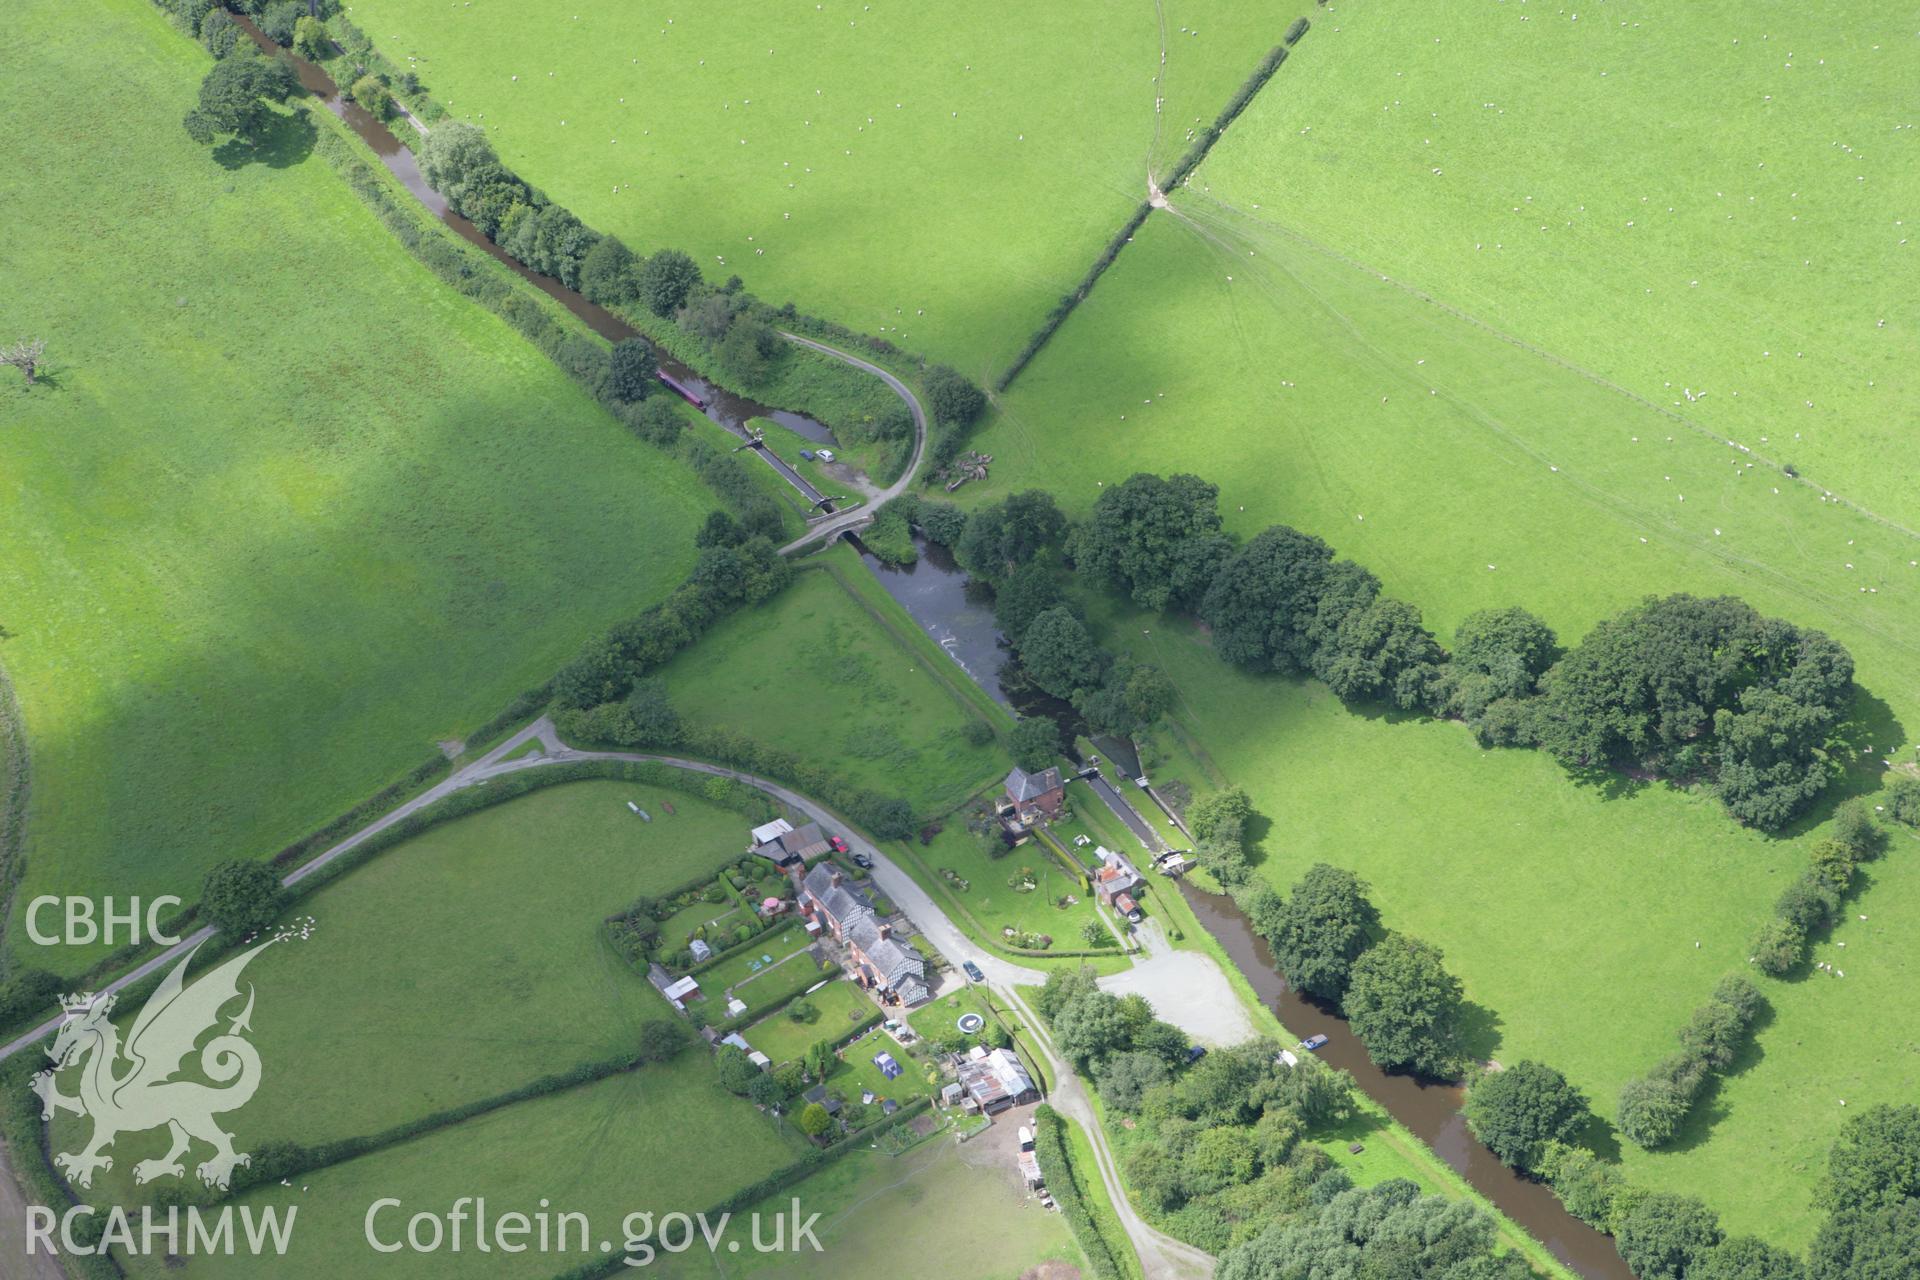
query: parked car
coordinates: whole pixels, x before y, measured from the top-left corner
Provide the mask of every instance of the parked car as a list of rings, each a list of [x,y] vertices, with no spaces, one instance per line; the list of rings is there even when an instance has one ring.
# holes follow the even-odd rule
[[[831,463],[836,460],[836,454],[830,449],[821,449],[816,452],[817,457],[821,462]]]
[[[842,837],[836,836],[829,836],[829,843],[831,848],[836,852],[844,854],[848,852],[849,847],[846,841]]]
[[[869,870],[873,869],[873,862],[870,858],[863,854],[854,854],[851,859],[856,866],[862,869]]]
[[[1197,1062],[1204,1057],[1205,1057],[1208,1051],[1204,1046],[1194,1045],[1189,1048],[1187,1055],[1187,1061],[1189,1065]]]
[[[811,461],[815,459],[816,455],[814,451],[804,448],[799,450],[799,456],[801,459]]]
[[[1316,1034],[1300,1042],[1300,1048],[1310,1051],[1317,1051],[1329,1042],[1329,1037],[1324,1034]]]
[[[964,972],[969,979],[975,982],[985,982],[984,974],[977,964],[971,961],[965,961],[962,966]]]

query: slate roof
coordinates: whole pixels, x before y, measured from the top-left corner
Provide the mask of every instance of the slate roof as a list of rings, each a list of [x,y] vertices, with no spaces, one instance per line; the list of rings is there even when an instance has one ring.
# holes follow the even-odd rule
[[[1059,789],[1063,786],[1058,767],[1052,767],[1033,775],[1016,766],[1008,775],[1005,782],[1005,793],[1017,803],[1032,801],[1049,792]]]

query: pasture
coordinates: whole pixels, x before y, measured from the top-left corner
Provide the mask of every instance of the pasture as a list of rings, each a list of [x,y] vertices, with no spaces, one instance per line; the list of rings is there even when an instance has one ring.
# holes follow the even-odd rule
[[[734,856],[744,819],[687,793],[610,780],[558,784],[441,825],[390,850],[300,905],[295,914],[314,918],[310,937],[276,944],[250,965],[246,976],[258,992],[252,1037],[263,1062],[262,1082],[253,1100],[229,1121],[242,1151],[274,1139],[312,1143],[375,1133],[418,1117],[495,1095],[575,1066],[632,1051],[641,1022],[675,1017],[644,977],[601,938],[601,920],[639,898],[675,889]],[[129,1195],[133,1161],[164,1149],[164,1132],[123,1139],[105,1185]],[[64,1116],[52,1129],[58,1149],[73,1149],[87,1123]],[[632,798],[656,816],[644,824],[625,807]]]
[[[1920,466],[1906,429],[1920,384],[1920,330],[1909,304],[1920,255],[1920,126],[1911,109],[1920,56],[1909,13],[1857,0],[1822,6],[1815,22],[1796,5],[1713,0],[1676,7],[1636,0],[1548,11],[1485,0],[1445,5],[1408,22],[1393,7],[1364,1],[1324,13],[1287,70],[1286,92],[1265,94],[1195,180],[1195,206],[1251,210],[1271,226],[1327,247],[1681,416],[1691,425],[1743,442],[1893,521],[1920,528]]]
[[[802,1141],[718,1086],[709,1055],[693,1048],[675,1060],[512,1107],[299,1179],[290,1187],[271,1186],[248,1193],[242,1204],[299,1205],[292,1248],[275,1265],[274,1275],[295,1278],[381,1273],[415,1280],[478,1277],[542,1280],[598,1256],[602,1244],[621,1247],[624,1217],[633,1212],[696,1212],[803,1154]],[[460,1196],[486,1197],[490,1219],[512,1212],[582,1213],[590,1219],[589,1252],[579,1252],[576,1228],[568,1251],[480,1252],[473,1247],[470,1222],[462,1251],[374,1253],[365,1236],[365,1217],[376,1200],[395,1197],[403,1203],[375,1218],[375,1232],[384,1243],[404,1239],[408,1217],[421,1211],[444,1215]],[[177,1271],[154,1255],[129,1262],[135,1275],[207,1277],[258,1276],[259,1262],[245,1255],[195,1257]],[[673,1141],[673,1135],[699,1134],[699,1141]],[[668,1141],[674,1158],[661,1158]]]
[[[1228,527],[1244,537],[1277,520],[1320,535],[1420,608],[1442,639],[1471,610],[1521,603],[1574,641],[1602,617],[1649,593],[1731,594],[1844,641],[1858,662],[1863,775],[1882,757],[1908,761],[1920,704],[1920,538],[1908,530],[1913,460],[1888,434],[1911,380],[1913,332],[1893,316],[1898,204],[1914,186],[1891,87],[1912,80],[1911,36],[1873,42],[1884,21],[1862,9],[1757,61],[1750,50],[1786,10],[1610,8],[1602,22],[1486,4],[1399,24],[1373,6],[1324,13],[1283,74],[1288,93],[1263,93],[1165,213],[1156,215],[1014,389],[978,446],[996,456],[995,484],[961,492],[975,502],[1035,483],[1054,489],[1075,512],[1134,470],[1191,471],[1218,483]],[[1179,718],[1226,779],[1247,787],[1272,824],[1262,873],[1283,887],[1315,859],[1352,867],[1369,879],[1389,923],[1440,944],[1481,1011],[1480,1048],[1554,1062],[1611,1114],[1620,1083],[1656,1060],[1718,975],[1745,962],[1747,942],[1803,859],[1809,839],[1766,840],[1732,826],[1710,798],[1655,788],[1582,789],[1544,758],[1479,750],[1458,727],[1352,714],[1319,687],[1245,678],[1213,660],[1202,637],[1170,619],[1114,615],[1112,637],[1176,676]],[[1866,1010],[1852,971],[1835,984],[1766,984],[1778,1008],[1755,1064],[1724,1085],[1675,1152],[1627,1157],[1636,1177],[1706,1194],[1736,1228],[1803,1245],[1817,1221],[1808,1200],[1842,1110],[1774,1061],[1852,1083],[1865,1101],[1898,1095],[1920,1013],[1903,997]],[[1887,868],[1860,912],[1896,919],[1920,902],[1909,879]],[[1672,130],[1675,97],[1763,125]],[[1884,974],[1911,972],[1913,947],[1889,942]],[[1871,148],[1835,121],[1884,121]],[[1843,1038],[1844,1070],[1815,1066]],[[1765,94],[1807,109],[1774,112]]]
[[[7,947],[13,959],[74,973],[105,950],[72,945],[54,957],[27,943],[18,908],[38,893],[197,896],[203,871],[223,857],[266,857],[405,774],[550,675],[589,637],[665,592],[692,563],[691,531],[714,501],[686,472],[632,438],[507,326],[432,279],[290,130],[273,161],[228,168],[179,127],[210,60],[143,0],[110,0],[77,25],[69,9],[33,0],[13,8],[0,61],[0,111],[65,122],[0,140],[7,233],[0,247],[0,331],[48,340],[47,378],[29,392],[11,369],[0,380],[0,469],[10,480],[0,540],[16,550],[0,570],[6,604],[0,653],[22,705],[33,770],[26,861]]]
[[[1701,1195],[1720,1210],[1730,1232],[1753,1232],[1800,1247],[1810,1240],[1824,1216],[1811,1203],[1810,1190],[1826,1170],[1826,1151],[1847,1114],[1878,1103],[1905,1105],[1920,1095],[1920,942],[1916,942],[1916,915],[1920,908],[1920,839],[1896,833],[1886,857],[1863,872],[1869,887],[1854,898],[1831,937],[1813,947],[1813,959],[1833,965],[1834,973],[1812,970],[1792,980],[1763,985],[1774,1011],[1728,1079],[1706,1097],[1673,1152],[1652,1154],[1626,1149],[1630,1176],[1657,1189]]]
[[[963,1145],[936,1139],[897,1155],[881,1150],[854,1150],[788,1191],[755,1208],[769,1217],[797,1196],[805,1212],[823,1215],[815,1230],[823,1251],[774,1255],[743,1252],[718,1260],[701,1249],[655,1265],[671,1280],[691,1280],[695,1277],[779,1277],[783,1280],[818,1280],[899,1270],[930,1280],[1009,1280],[1043,1273],[1032,1270],[1049,1261],[1084,1268],[1084,1261],[1062,1216],[1042,1210],[1019,1186],[1006,1144],[982,1139]]]
[[[766,606],[724,620],[658,672],[682,718],[706,728],[723,727],[815,760],[853,782],[885,794],[904,796],[919,814],[944,812],[1005,766],[991,736],[977,746],[968,736],[968,727],[984,721],[925,667],[925,659],[901,646],[867,614],[866,607],[824,569],[805,569],[791,586]],[[850,548],[838,547],[824,554],[851,574],[863,574]]]
[[[1246,788],[1261,816],[1258,873],[1283,892],[1316,860],[1353,869],[1367,880],[1387,926],[1437,943],[1467,990],[1471,1052],[1480,1057],[1543,1059],[1562,1070],[1610,1120],[1620,1087],[1673,1049],[1679,1029],[1722,974],[1745,967],[1749,941],[1823,829],[1775,840],[1732,824],[1714,798],[1663,786],[1584,786],[1538,752],[1480,749],[1460,724],[1353,713],[1320,684],[1249,676],[1226,667],[1192,626],[1133,614],[1108,614],[1109,635],[1165,667],[1178,689],[1177,722],[1209,756],[1206,768],[1176,744],[1154,771],[1157,781],[1184,780],[1204,795],[1210,771]],[[1920,948],[1898,930],[1920,899],[1913,840],[1897,837],[1887,858],[1867,869],[1875,887],[1858,897],[1839,940],[1875,929],[1872,965],[1830,984],[1823,973],[1798,982],[1761,981],[1777,1012],[1738,1074],[1698,1110],[1687,1136],[1669,1152],[1650,1156],[1621,1141],[1630,1174],[1654,1186],[1706,1195],[1733,1228],[1803,1246],[1819,1220],[1809,1198],[1843,1114],[1829,1093],[1856,1105],[1901,1097],[1915,1079],[1910,1050],[1920,1011],[1900,986],[1920,970]]]
[[[749,289],[948,361],[983,382],[1008,360],[1146,193],[1147,165],[1164,172],[1180,154],[1195,117],[1211,119],[1301,9],[1176,0],[1117,16],[1085,0],[1039,7],[1003,0],[951,9],[849,0],[768,6],[736,0],[693,6],[577,6],[566,0],[427,6],[400,0],[359,0],[350,15],[397,64],[412,65],[452,116],[484,126],[503,160],[597,229],[619,235],[638,251],[684,248],[715,281],[739,273]]]

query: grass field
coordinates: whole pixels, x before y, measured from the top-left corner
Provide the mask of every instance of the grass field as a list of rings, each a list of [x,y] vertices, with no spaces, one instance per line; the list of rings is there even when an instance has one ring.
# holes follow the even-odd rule
[[[971,502],[1041,483],[1078,511],[1133,470],[1193,471],[1219,483],[1229,527],[1244,536],[1280,520],[1321,535],[1420,608],[1443,638],[1472,609],[1523,603],[1575,640],[1597,619],[1650,592],[1736,593],[1769,612],[1829,631],[1854,651],[1874,753],[1906,758],[1920,710],[1920,538],[1905,529],[1914,455],[1886,456],[1911,375],[1913,332],[1892,316],[1895,206],[1913,187],[1904,128],[1867,147],[1833,118],[1891,120],[1892,86],[1911,79],[1911,34],[1874,52],[1857,35],[1885,25],[1864,11],[1848,37],[1810,36],[1781,100],[1826,94],[1827,104],[1743,130],[1659,130],[1630,120],[1750,76],[1751,95],[1712,94],[1718,110],[1752,115],[1786,70],[1748,57],[1776,13],[1709,5],[1654,19],[1636,5],[1594,21],[1467,5],[1409,26],[1372,7],[1324,14],[1284,73],[1288,92],[1263,94],[1165,215],[1156,215],[1011,394],[979,446],[996,456],[995,483],[962,491]],[[1733,827],[1711,800],[1655,788],[1615,798],[1577,787],[1546,759],[1481,751],[1455,726],[1388,722],[1347,712],[1322,689],[1247,679],[1221,667],[1187,628],[1164,619],[1120,617],[1112,634],[1176,674],[1183,718],[1226,778],[1248,787],[1272,823],[1266,874],[1283,885],[1316,858],[1353,867],[1371,880],[1389,922],[1441,944],[1487,1019],[1482,1040],[1505,1057],[1541,1056],[1570,1073],[1609,1115],[1620,1083],[1658,1058],[1716,976],[1745,962],[1747,941],[1803,858],[1807,840],[1768,841]],[[1808,1193],[1841,1113],[1797,1098],[1790,1074],[1754,1067],[1729,1084],[1685,1151],[1629,1161],[1650,1180],[1703,1193],[1736,1227],[1803,1244],[1816,1222]],[[1845,1024],[1830,1014],[1844,998],[1784,987],[1762,1045],[1802,1066],[1844,1027],[1857,1082],[1850,1104],[1902,1096],[1920,1009],[1903,997]],[[1920,904],[1892,872],[1871,895],[1889,917]],[[1630,110],[1620,128],[1591,129],[1597,94]],[[1914,947],[1890,940],[1888,970],[1911,971]],[[1849,502],[1788,476],[1774,463],[1804,468]],[[1672,76],[1672,60],[1700,58],[1703,75]]]
[[[1920,1095],[1920,944],[1915,941],[1916,904],[1920,904],[1920,841],[1899,834],[1886,858],[1866,870],[1869,887],[1848,906],[1844,922],[1813,954],[1846,976],[1811,971],[1797,981],[1765,984],[1774,1013],[1723,1085],[1709,1097],[1673,1152],[1650,1155],[1627,1148],[1628,1170],[1636,1179],[1665,1190],[1704,1195],[1722,1212],[1730,1231],[1749,1231],[1803,1246],[1824,1217],[1810,1202],[1810,1190],[1826,1172],[1826,1153],[1843,1119],[1859,1108],[1877,1103],[1908,1104]],[[1777,1170],[1779,1176],[1755,1177],[1760,1169]]]
[[[453,115],[484,126],[506,162],[600,230],[620,235],[637,249],[685,248],[715,280],[738,272],[750,289],[946,359],[980,378],[1005,363],[1146,193],[1147,160],[1164,172],[1183,149],[1194,117],[1211,118],[1301,10],[1178,0],[1116,17],[1093,3],[1033,7],[1004,0],[947,10],[893,3],[762,6],[734,0],[679,10],[571,6],[558,0],[432,8],[396,0],[359,0],[351,15],[396,62],[415,57],[420,74]]]
[[[984,1140],[962,1145],[939,1139],[922,1143],[901,1155],[855,1150],[758,1209],[769,1217],[797,1196],[805,1213],[823,1215],[815,1230],[823,1251],[781,1255],[731,1254],[722,1259],[698,1250],[657,1266],[666,1277],[779,1277],[783,1280],[825,1280],[859,1274],[889,1274],[904,1266],[912,1275],[933,1280],[1015,1280],[1047,1260],[1085,1267],[1062,1216],[1041,1210],[1017,1183],[1010,1158]]]
[[[1740,440],[1908,527],[1920,527],[1920,464],[1905,428],[1920,385],[1920,327],[1909,304],[1920,263],[1920,139],[1909,108],[1920,59],[1911,13],[1854,0],[1821,7],[1817,24],[1789,3],[1716,0],[1677,7],[1632,0],[1550,13],[1487,0],[1446,5],[1409,22],[1393,7],[1364,1],[1325,14],[1288,69],[1287,92],[1266,95],[1196,181],[1212,202],[1241,208],[1365,263],[1722,435]]]
[[[862,605],[825,570],[809,570],[768,606],[726,620],[660,671],[677,711],[691,722],[734,729],[762,742],[816,758],[851,781],[886,794],[904,795],[919,813],[942,813],[1005,766],[996,744],[969,744],[964,731],[980,715],[959,701],[908,651],[875,626]],[[849,548],[827,552],[860,573]]]
[[[267,855],[378,790],[548,676],[590,635],[661,594],[691,563],[691,529],[714,502],[688,475],[622,431],[533,348],[417,266],[318,158],[227,169],[178,126],[209,60],[143,0],[108,0],[81,29],[63,7],[34,0],[13,9],[0,53],[0,110],[64,122],[0,141],[6,183],[0,331],[45,337],[51,375],[29,393],[10,369],[0,381],[0,471],[10,479],[0,539],[17,550],[1,569],[5,663],[23,706],[34,771],[23,904],[37,893],[197,896],[202,871],[221,857]],[[71,973],[101,952],[76,945],[51,956],[27,943],[16,912],[9,948],[15,957]]]
[[[1196,732],[1213,768],[1248,790],[1264,820],[1261,874],[1283,891],[1315,860],[1352,868],[1365,877],[1388,926],[1437,942],[1468,990],[1473,1052],[1510,1062],[1532,1056],[1559,1067],[1611,1118],[1620,1086],[1671,1050],[1680,1027],[1722,973],[1744,968],[1749,940],[1822,831],[1773,840],[1733,825],[1713,798],[1655,786],[1624,793],[1577,784],[1540,753],[1478,749],[1463,726],[1353,714],[1319,684],[1249,677],[1229,670],[1188,625],[1123,615],[1108,625],[1165,666],[1180,692],[1180,727]],[[1852,1107],[1905,1097],[1915,1076],[1912,1054],[1920,1008],[1897,988],[1920,968],[1920,948],[1892,922],[1910,917],[1920,879],[1908,840],[1870,870],[1879,883],[1850,910],[1891,922],[1878,937],[1876,964],[1865,981],[1762,984],[1779,1013],[1760,1036],[1764,1060],[1737,1076],[1674,1152],[1651,1157],[1622,1143],[1634,1177],[1707,1197],[1737,1229],[1803,1245],[1819,1221],[1809,1197],[1843,1113],[1806,1080],[1830,1078]],[[1154,774],[1210,790],[1203,768],[1176,749]],[[1845,1070],[1820,1065],[1844,1039]]]
[[[274,1264],[274,1276],[331,1277],[373,1273],[412,1278],[505,1277],[543,1280],[598,1255],[602,1244],[621,1247],[623,1219],[632,1212],[697,1212],[758,1177],[799,1157],[803,1142],[717,1086],[709,1054],[691,1050],[674,1061],[509,1108],[430,1136],[301,1178],[291,1187],[272,1186],[248,1194],[241,1203],[300,1206],[293,1247]],[[376,1235],[385,1242],[404,1239],[408,1218],[419,1212],[445,1214],[460,1196],[486,1197],[490,1219],[511,1212],[582,1212],[590,1218],[592,1254],[528,1251],[515,1255],[474,1250],[470,1224],[462,1252],[374,1254],[363,1226],[371,1204],[389,1196],[403,1202],[374,1219]],[[135,1274],[197,1277],[258,1276],[259,1260],[243,1255],[194,1257],[181,1269],[168,1268],[157,1255],[138,1260]],[[674,1142],[672,1159],[662,1158],[665,1135],[698,1134],[700,1140]]]
[[[252,1102],[229,1122],[243,1151],[273,1139],[312,1143],[374,1132],[632,1049],[639,1023],[673,1015],[643,977],[601,940],[600,921],[640,897],[676,888],[733,856],[742,819],[688,793],[673,792],[674,815],[663,814],[659,789],[609,780],[557,785],[438,827],[390,851],[300,906],[315,921],[311,938],[278,944],[246,971],[260,996],[252,1024],[263,1065],[262,1083]],[[106,1185],[126,1194],[134,1161],[164,1150],[164,1131],[122,1138]],[[75,1149],[86,1122],[63,1117],[53,1130],[58,1149]],[[625,807],[632,798],[657,816],[641,824]]]

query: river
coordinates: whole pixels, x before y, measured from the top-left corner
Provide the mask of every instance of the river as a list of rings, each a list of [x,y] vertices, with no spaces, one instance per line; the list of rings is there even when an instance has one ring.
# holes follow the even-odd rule
[[[1514,1174],[1469,1132],[1462,1111],[1464,1093],[1460,1087],[1384,1072],[1373,1063],[1340,1016],[1301,998],[1275,969],[1269,949],[1231,898],[1202,891],[1182,880],[1180,890],[1198,918],[1253,985],[1258,996],[1297,1037],[1326,1034],[1330,1040],[1318,1056],[1353,1075],[1358,1086],[1440,1156],[1493,1204],[1552,1251],[1562,1262],[1589,1280],[1634,1280],[1609,1237],[1570,1215],[1549,1187]],[[863,559],[885,588],[975,682],[1002,703],[1024,714],[1059,716],[1063,707],[1075,732],[1085,731],[1070,707],[1026,685],[993,620],[991,590],[971,581],[945,548],[916,539],[920,559],[908,566],[892,566],[863,550]],[[1111,759],[1118,744],[1101,743]]]
[[[1281,1022],[1296,1035],[1328,1034],[1321,1058],[1352,1073],[1360,1088],[1435,1151],[1490,1201],[1587,1280],[1634,1280],[1609,1238],[1571,1216],[1548,1188],[1513,1174],[1466,1130],[1460,1088],[1385,1073],[1372,1064],[1341,1018],[1293,994],[1271,963],[1270,953],[1231,899],[1202,892],[1182,882],[1181,889],[1204,927],[1218,940]],[[998,701],[1023,715],[1051,715],[1074,737],[1086,729],[1070,705],[1031,686],[994,625],[990,591],[970,582],[945,548],[916,539],[921,555],[912,566],[890,566],[862,548],[862,558],[885,588],[977,684]],[[247,17],[234,16],[262,49],[290,58],[302,85],[355,132],[419,201],[457,234],[514,270],[611,342],[641,335],[631,325],[551,277],[532,271],[505,254],[425,181],[414,155],[384,123],[344,96],[322,67],[273,45]],[[816,442],[833,444],[830,428],[806,416],[771,408],[718,387],[685,365],[663,355],[660,371],[695,392],[707,417],[742,438],[750,417],[769,418]],[[768,449],[754,450],[813,501],[821,495]]]

